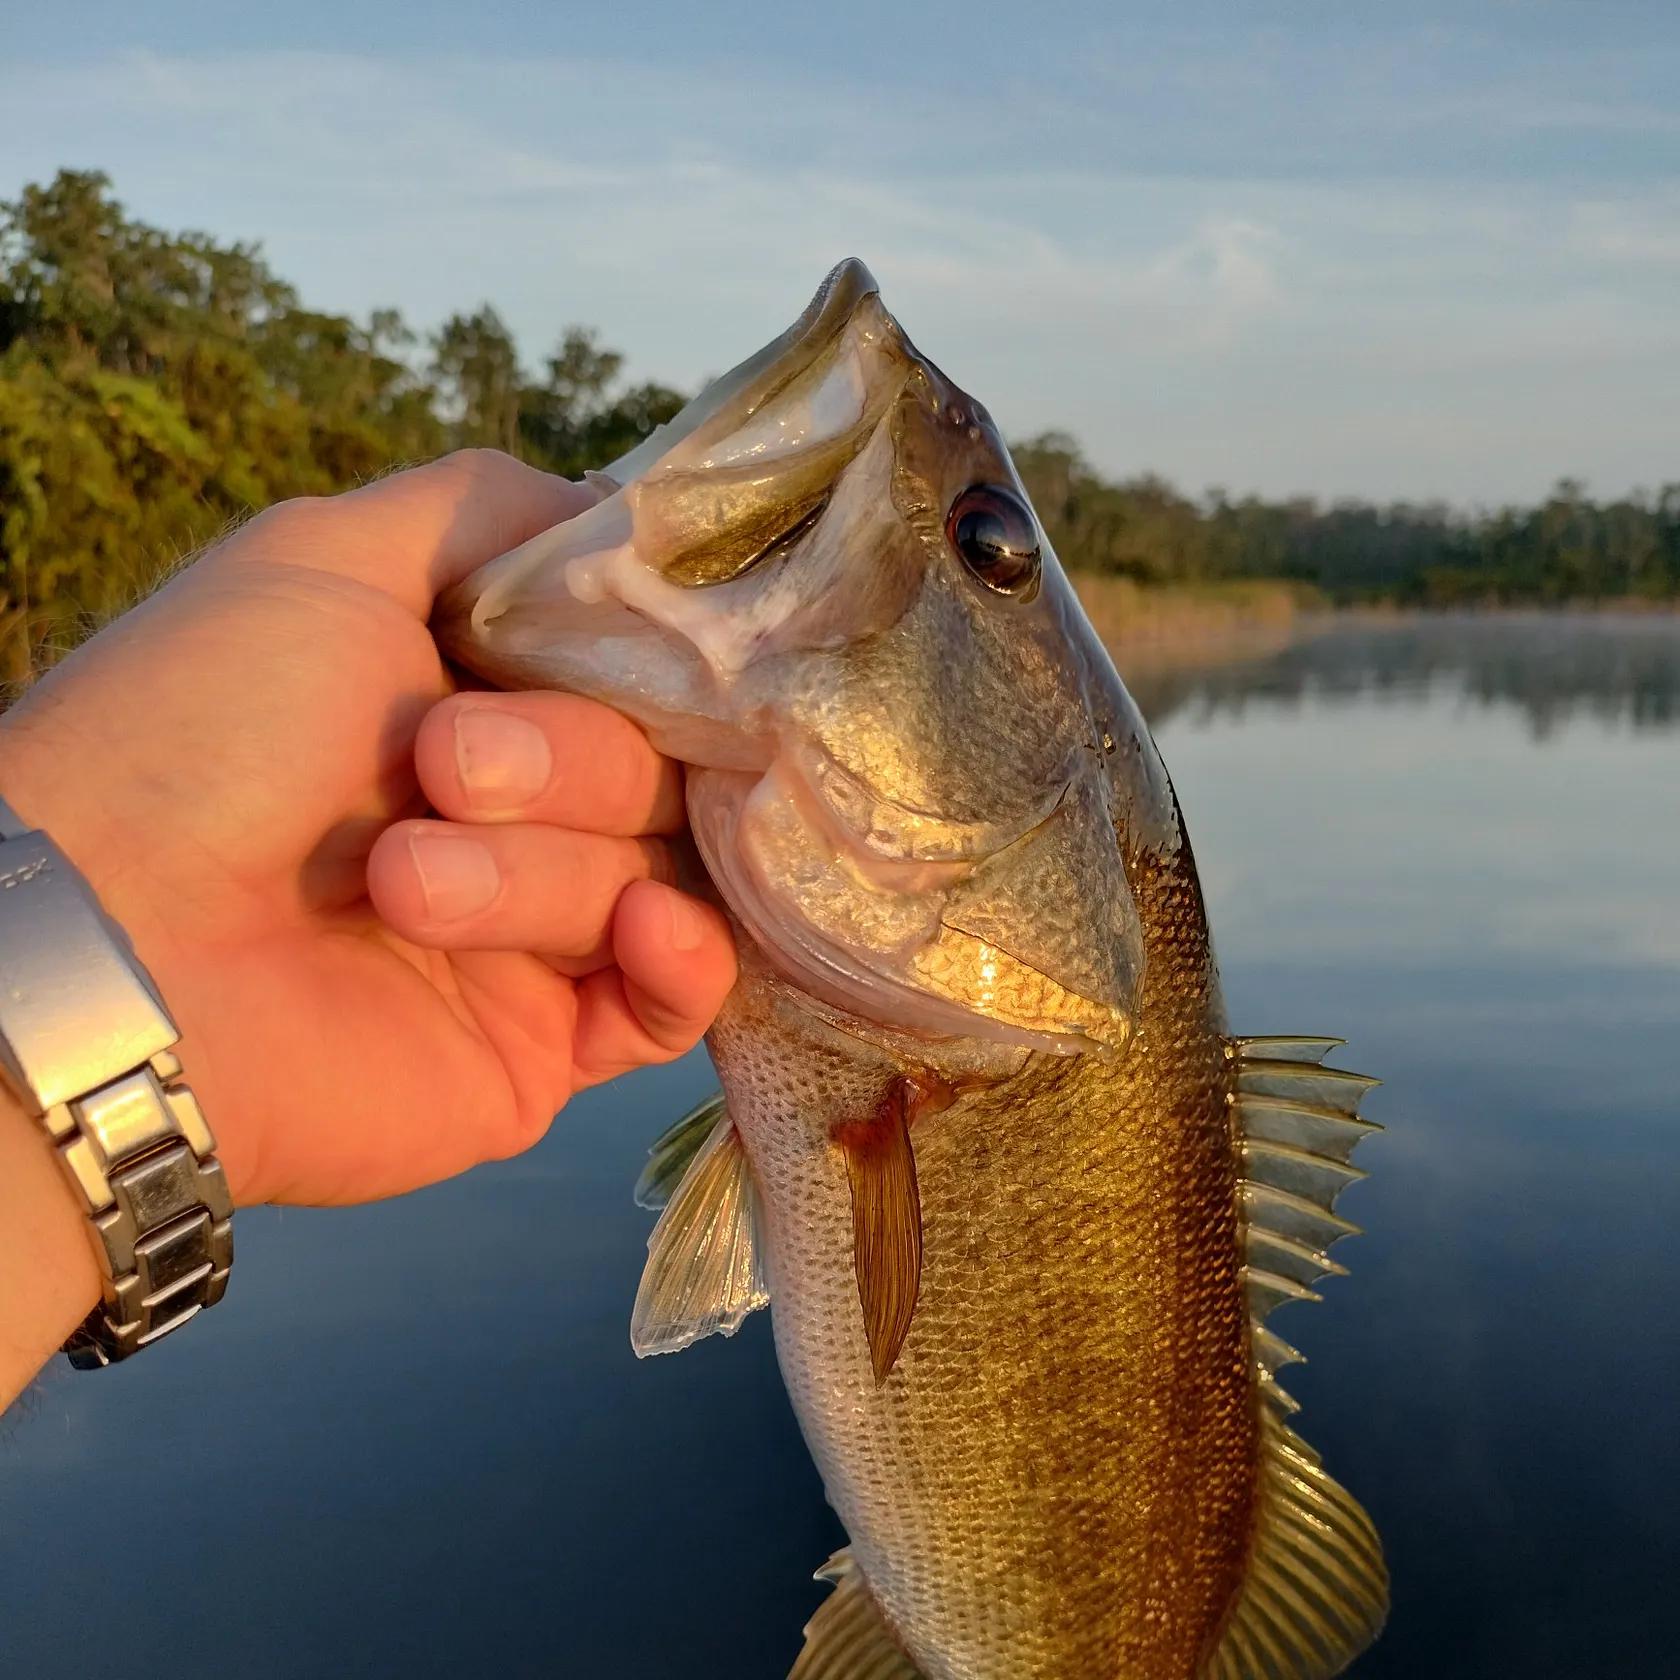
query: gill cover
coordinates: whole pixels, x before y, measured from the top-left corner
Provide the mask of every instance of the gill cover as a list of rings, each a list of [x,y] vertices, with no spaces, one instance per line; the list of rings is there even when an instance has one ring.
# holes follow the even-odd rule
[[[869,270],[851,260],[834,269],[797,323],[603,474],[597,506],[490,563],[442,601],[435,628],[449,656],[502,687],[557,687],[595,696],[638,719],[659,749],[688,762],[691,826],[714,883],[747,933],[788,981],[834,1008],[926,1037],[977,1037],[1041,1050],[1121,1052],[1134,1027],[1145,952],[1123,851],[1134,840],[1160,853],[1178,833],[1170,791],[1144,726],[1092,633],[1036,521],[991,417],[915,350],[883,306]]]

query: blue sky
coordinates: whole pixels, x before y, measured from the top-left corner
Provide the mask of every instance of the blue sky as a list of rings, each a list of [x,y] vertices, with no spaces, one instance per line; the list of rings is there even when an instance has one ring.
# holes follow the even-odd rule
[[[1111,473],[1159,470],[1185,487],[1493,502],[1534,497],[1565,473],[1606,494],[1680,478],[1680,5],[1288,0],[1242,4],[779,4],[318,4],[0,0],[0,196],[63,165],[105,168],[138,215],[262,242],[276,268],[318,306],[359,312],[392,302],[425,327],[454,309],[494,300],[534,363],[569,322],[596,323],[641,374],[691,386],[784,327],[834,259],[863,255],[910,334],[1016,436],[1062,425]]]

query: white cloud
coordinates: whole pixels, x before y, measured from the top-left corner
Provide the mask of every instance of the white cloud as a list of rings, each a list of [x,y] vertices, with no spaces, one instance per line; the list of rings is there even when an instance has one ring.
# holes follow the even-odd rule
[[[1680,191],[1670,190],[1633,202],[1589,200],[1572,206],[1571,234],[1586,253],[1632,269],[1646,268],[1656,270],[1672,282],[1675,270],[1680,270]]]

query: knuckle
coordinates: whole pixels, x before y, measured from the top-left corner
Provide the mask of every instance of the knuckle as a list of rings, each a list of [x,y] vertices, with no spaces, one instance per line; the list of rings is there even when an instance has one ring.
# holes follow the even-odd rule
[[[468,447],[454,451],[435,462],[429,470],[442,479],[459,485],[459,492],[464,499],[478,493],[493,492],[529,471],[511,455],[489,447]]]
[[[456,470],[471,476],[480,476],[500,472],[514,459],[502,451],[486,446],[469,446],[454,450],[442,457],[439,464],[442,468]]]
[[[494,470],[491,464],[499,458],[496,451],[480,447],[468,447],[452,451],[431,464],[429,472],[439,479],[458,479],[470,483],[482,482]]]
[[[549,1131],[554,1116],[550,1110],[537,1104],[527,1103],[516,1108],[509,1128],[507,1156],[515,1156],[523,1153],[538,1144]]]
[[[704,1019],[697,1019],[674,1006],[658,1002],[643,994],[636,999],[637,1017],[645,1033],[663,1054],[664,1059],[672,1059],[685,1053],[697,1043],[704,1032]]]
[[[317,543],[328,526],[334,522],[335,506],[325,497],[299,497],[275,504],[254,516],[240,531],[229,545],[230,552],[252,547],[274,548],[283,552]]]

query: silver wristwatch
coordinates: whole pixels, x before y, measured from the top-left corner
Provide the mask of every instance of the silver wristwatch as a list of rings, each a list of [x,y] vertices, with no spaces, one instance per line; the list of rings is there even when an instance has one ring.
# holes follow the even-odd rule
[[[103,1298],[63,1348],[74,1366],[94,1369],[135,1353],[221,1299],[232,1261],[232,1206],[209,1128],[172,1052],[180,1034],[123,930],[105,913],[89,883],[45,832],[31,830],[0,800],[0,1077],[24,1107],[44,1124],[88,1216],[103,1277]]]

